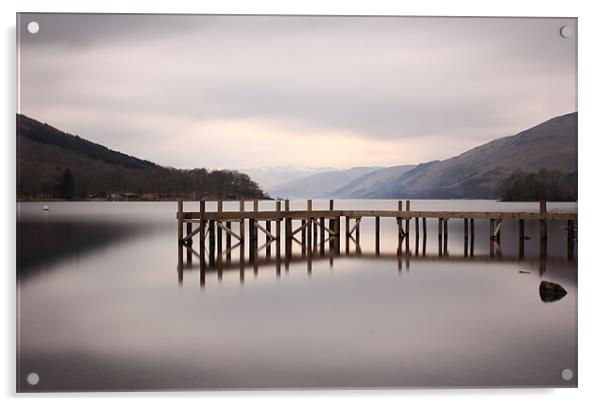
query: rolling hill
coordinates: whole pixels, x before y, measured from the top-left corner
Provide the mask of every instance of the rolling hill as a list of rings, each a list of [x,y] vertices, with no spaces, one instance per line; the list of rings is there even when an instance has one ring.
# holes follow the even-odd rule
[[[515,135],[497,139],[446,160],[429,162],[418,165],[394,180],[374,190],[370,190],[355,197],[390,198],[494,198],[500,185],[513,171],[518,169],[527,172],[536,172],[543,169],[569,174],[577,172],[577,124],[578,114],[576,112],[554,118]]]
[[[500,185],[513,171],[518,170],[531,173],[544,169],[562,174],[564,180],[576,190],[577,166],[577,123],[578,113],[575,112],[554,118],[515,135],[497,139],[474,148],[457,156],[444,160],[427,162],[416,165],[405,165],[382,168],[355,168],[344,171],[329,171],[308,176],[285,183],[271,190],[271,195],[294,198],[477,198],[496,198]]]
[[[183,170],[163,167],[152,162],[134,157],[61,131],[51,126],[22,115],[17,115],[17,196],[19,200],[59,198],[58,185],[68,169],[72,177],[72,198],[80,199],[89,197],[104,198],[111,194],[127,194],[151,200],[160,199],[189,198],[193,199],[208,198],[216,198],[265,197],[264,193],[247,175],[232,171],[208,171],[204,169]]]
[[[354,167],[354,168],[342,170],[333,170],[312,175],[284,183],[268,191],[270,195],[275,197],[290,198],[313,198],[328,197],[332,195],[332,191],[340,188],[358,178],[380,168],[376,167]]]
[[[329,197],[350,198],[371,196],[379,191],[382,188],[402,175],[415,167],[415,165],[402,165],[400,166],[396,166],[373,170],[357,178],[331,193]]]
[[[515,135],[497,139],[474,148],[457,156],[445,160],[422,163],[415,166],[407,165],[376,170],[354,180],[333,192],[333,197],[346,198],[496,198],[498,190],[503,181],[516,169],[532,173],[544,169],[561,173],[566,181],[576,190],[577,168],[577,127],[578,113],[575,112],[554,118]]]
[[[257,167],[245,169],[241,169],[240,172],[248,174],[254,181],[256,181],[263,190],[272,190],[285,183],[302,178],[320,173],[336,170],[336,168],[328,167],[314,167],[290,165],[284,166],[269,166]]]

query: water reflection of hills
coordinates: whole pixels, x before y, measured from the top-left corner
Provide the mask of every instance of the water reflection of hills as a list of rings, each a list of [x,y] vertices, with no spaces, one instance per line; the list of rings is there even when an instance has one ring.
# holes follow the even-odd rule
[[[22,221],[17,223],[17,278],[22,279],[28,277],[62,261],[74,258],[79,258],[148,234],[154,230],[158,231],[165,227],[158,224],[140,224],[116,223],[69,221],[54,221],[50,222],[28,221]]]

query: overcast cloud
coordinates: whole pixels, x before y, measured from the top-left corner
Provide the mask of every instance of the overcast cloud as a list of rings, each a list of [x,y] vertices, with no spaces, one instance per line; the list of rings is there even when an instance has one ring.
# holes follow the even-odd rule
[[[566,39],[559,35],[560,26],[570,25],[577,29],[575,19],[426,18],[362,17],[314,17],[22,14],[20,26],[20,113],[117,150],[162,164],[177,167],[241,168],[287,164],[321,166],[394,165],[446,158],[494,138],[510,135],[558,115],[576,111],[576,36]],[[28,21],[39,21],[40,31],[33,36],[26,31]]]

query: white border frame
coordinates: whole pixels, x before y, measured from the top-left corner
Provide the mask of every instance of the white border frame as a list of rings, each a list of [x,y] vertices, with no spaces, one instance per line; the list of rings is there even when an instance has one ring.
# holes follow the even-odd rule
[[[328,2],[313,0],[263,0],[251,2],[243,0],[199,1],[189,0],[138,1],[80,0],[5,0],[0,2],[3,33],[2,50],[2,75],[4,95],[1,100],[4,128],[1,147],[3,167],[1,171],[2,205],[0,212],[1,235],[0,256],[3,260],[4,287],[2,321],[2,347],[4,364],[0,370],[3,395],[9,398],[23,398],[27,402],[42,400],[51,404],[80,403],[83,397],[93,403],[105,403],[108,397],[117,399],[118,403],[131,401],[133,397],[143,397],[146,404],[164,403],[167,397],[176,397],[178,401],[194,402],[243,400],[247,403],[258,404],[289,402],[294,403],[343,401],[352,404],[362,404],[368,401],[398,404],[402,399],[422,404],[480,405],[486,402],[492,406],[518,401],[544,402],[549,405],[566,405],[570,403],[593,403],[601,397],[598,391],[598,382],[602,336],[597,309],[602,270],[595,260],[595,232],[601,229],[600,219],[594,215],[600,195],[598,178],[601,130],[599,112],[601,57],[599,41],[602,37],[602,21],[593,1],[540,1],[510,0],[494,2],[471,0],[438,0],[406,2],[379,0],[333,0]],[[237,392],[135,393],[15,395],[15,290],[15,181],[16,43],[15,24],[17,12],[82,12],[240,14],[336,14],[359,15],[508,16],[579,17],[578,77],[579,81],[579,209],[580,213],[579,246],[579,333],[579,389],[486,389],[470,390],[460,389],[361,391],[275,391]]]

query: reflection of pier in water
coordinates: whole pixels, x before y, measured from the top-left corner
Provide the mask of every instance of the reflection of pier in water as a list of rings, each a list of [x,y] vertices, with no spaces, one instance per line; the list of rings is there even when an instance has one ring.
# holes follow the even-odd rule
[[[312,200],[307,200],[307,211],[290,211],[288,199],[282,211],[280,201],[275,202],[276,211],[259,211],[258,200],[254,200],[253,211],[244,211],[244,201],[240,201],[240,211],[223,211],[223,201],[217,201],[217,212],[205,212],[205,202],[201,200],[199,212],[184,212],[182,202],[178,201],[178,274],[181,281],[184,268],[192,268],[192,256],[198,258],[202,285],[207,271],[217,271],[219,279],[225,270],[239,269],[241,282],[244,278],[246,266],[253,266],[255,274],[259,267],[274,264],[276,268],[276,273],[280,275],[282,263],[288,269],[289,264],[297,262],[307,262],[307,269],[310,274],[313,261],[329,259],[331,266],[335,258],[346,257],[359,257],[397,261],[400,270],[404,261],[408,269],[410,260],[427,260],[501,262],[528,262],[534,259],[525,259],[525,220],[538,220],[540,233],[539,257],[534,260],[539,264],[540,274],[545,271],[546,262],[560,260],[547,258],[547,221],[552,220],[567,220],[567,258],[565,262],[573,260],[574,252],[576,213],[557,212],[547,213],[545,202],[540,202],[540,212],[474,212],[410,211],[410,202],[406,201],[403,211],[403,202],[398,201],[398,211],[370,210],[334,210],[334,201],[330,201],[329,210],[312,211]],[[519,220],[518,257],[503,257],[501,249],[501,228],[503,220]],[[380,217],[391,217],[396,219],[398,229],[396,254],[380,254]],[[464,246],[463,255],[448,255],[448,219],[463,219],[464,227]],[[375,238],[374,253],[362,253],[360,242],[360,224],[363,217],[374,217]],[[475,255],[475,219],[489,220],[489,255]],[[437,255],[427,254],[427,218],[436,218],[438,222]],[[415,220],[413,254],[410,248],[410,221]],[[199,250],[193,249],[193,238],[198,234]],[[265,235],[265,243],[259,247],[259,231]],[[293,254],[294,242],[300,247],[301,254]],[[345,222],[345,232],[341,234],[341,217]],[[284,221],[284,239],[281,235],[281,221]],[[232,228],[233,221],[239,224],[238,231]],[[238,254],[238,260],[232,260],[232,252]],[[248,240],[248,254],[246,258],[245,244]],[[344,239],[344,253],[341,253],[341,246]],[[248,238],[244,235],[248,224]],[[280,249],[284,241],[284,252]],[[294,222],[300,223],[295,229]],[[193,230],[193,223],[198,226]]]
[[[410,253],[405,254],[393,253],[367,253],[359,251],[347,253],[327,253],[321,256],[319,253],[295,254],[289,257],[263,256],[257,257],[251,262],[237,259],[233,260],[222,259],[218,258],[213,265],[202,264],[200,254],[190,247],[188,251],[200,262],[194,262],[188,258],[186,262],[181,262],[178,267],[178,280],[182,284],[184,271],[200,271],[200,283],[204,286],[207,274],[215,274],[220,281],[224,272],[239,271],[240,282],[244,282],[246,274],[251,272],[252,267],[254,276],[258,274],[260,268],[272,267],[276,276],[280,276],[284,267],[284,273],[288,272],[291,265],[305,263],[308,275],[312,273],[313,264],[328,261],[332,269],[335,261],[347,258],[358,258],[379,261],[396,261],[398,271],[409,270],[411,262],[441,261],[463,263],[518,263],[538,266],[540,276],[545,273],[547,265],[560,265],[574,263],[574,260],[563,258],[546,257],[520,258],[516,256],[488,255],[476,255],[468,256],[456,254],[452,255],[448,254],[441,255],[435,254],[414,255]]]

